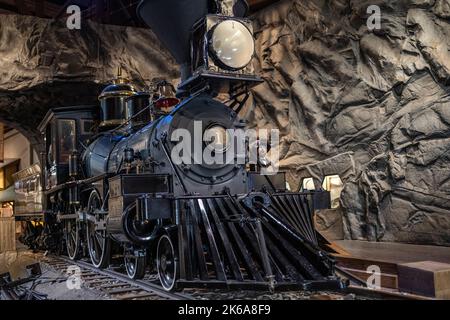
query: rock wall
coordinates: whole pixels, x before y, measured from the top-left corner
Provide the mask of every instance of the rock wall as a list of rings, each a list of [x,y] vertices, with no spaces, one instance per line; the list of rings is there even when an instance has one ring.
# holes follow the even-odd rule
[[[292,186],[298,186],[302,178],[313,176],[318,187],[324,175],[339,174],[345,185],[341,198],[346,238],[450,245],[450,0],[355,1],[349,0],[285,0],[260,12],[254,17],[258,50],[256,67],[266,82],[254,90],[254,110],[248,113],[252,125],[280,128],[282,136],[281,167],[289,171],[289,180]],[[381,9],[381,29],[370,31],[367,26],[367,9],[369,5],[378,5]]]
[[[0,15],[0,121],[18,129],[34,144],[36,149],[40,149],[40,138],[36,130],[37,125],[50,107],[97,103],[97,97],[102,88],[112,79],[116,77],[118,67],[122,67],[125,76],[132,80],[138,87],[142,87],[154,78],[165,77],[171,80],[178,78],[178,69],[169,53],[162,47],[156,37],[150,30],[97,24],[89,21],[82,21],[81,30],[68,30],[65,19],[56,21],[28,16],[8,15]]]

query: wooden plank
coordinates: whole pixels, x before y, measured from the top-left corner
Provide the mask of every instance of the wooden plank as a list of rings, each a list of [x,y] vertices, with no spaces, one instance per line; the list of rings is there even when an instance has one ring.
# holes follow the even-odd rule
[[[0,123],[0,162],[4,162],[4,124],[2,123]]]
[[[329,248],[329,249],[337,253],[337,255],[342,256],[350,256],[350,253],[347,251],[342,247],[334,242],[330,242],[325,245]],[[319,234],[323,236],[323,234],[321,233]],[[324,238],[326,239],[325,236]]]
[[[418,262],[398,264],[399,290],[436,298],[441,299],[450,299],[450,264],[443,263],[432,261],[420,261]]]
[[[362,270],[366,270],[370,266],[376,265],[376,266],[380,267],[381,273],[390,274],[396,275],[398,271],[397,270],[397,264],[384,261],[376,260],[372,260],[352,257],[346,256],[334,255],[338,266],[346,268]]]
[[[398,287],[398,283],[397,276],[393,274],[381,273],[380,276],[380,286],[383,288],[397,289]],[[364,281],[367,281],[369,277],[373,275],[373,273],[368,272],[365,270],[346,268],[341,268],[345,271]]]
[[[376,299],[402,300],[434,300],[433,298],[401,292],[394,291],[386,289],[376,290],[378,289],[372,289],[356,286],[350,285],[346,290],[346,292],[353,293],[359,295],[365,296],[372,297]]]
[[[128,293],[132,292],[136,294],[139,294],[144,291],[143,290],[137,287],[128,287],[126,288],[122,288],[110,290],[107,290],[106,292],[111,295],[114,294],[119,294]]]
[[[423,245],[417,245],[401,243],[385,242],[375,242],[352,240],[338,240],[333,242],[335,242],[349,252],[350,256],[366,260],[383,261],[398,264],[421,261],[436,261],[450,264],[450,247]]]
[[[143,292],[144,293],[132,294],[127,294],[122,296],[116,297],[115,298],[119,300],[127,300],[140,299],[150,297],[155,297],[155,293]]]
[[[15,222],[14,218],[0,218],[0,252],[10,251],[14,251],[16,250],[15,231]]]

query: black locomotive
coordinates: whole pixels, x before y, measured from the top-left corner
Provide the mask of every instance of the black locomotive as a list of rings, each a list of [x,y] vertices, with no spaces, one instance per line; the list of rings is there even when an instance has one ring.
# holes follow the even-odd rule
[[[194,161],[195,154],[183,154],[181,164],[172,158],[178,142],[173,139],[176,130],[182,129],[196,137],[196,131],[213,133],[214,151],[228,154],[227,133],[231,129],[241,129],[246,125],[237,115],[248,97],[250,87],[262,81],[252,73],[251,60],[255,52],[251,24],[244,17],[248,8],[245,1],[175,0],[143,0],[138,9],[139,14],[168,48],[182,68],[182,81],[175,96],[170,84],[163,81],[158,83],[154,92],[138,92],[121,77],[103,91],[99,98],[100,106],[80,106],[51,109],[39,127],[44,136],[46,145],[43,173],[45,220],[47,224],[60,224],[68,256],[73,260],[87,254],[95,266],[101,268],[108,266],[112,258],[121,255],[128,274],[131,278],[141,278],[148,267],[158,273],[162,286],[168,290],[189,286],[264,287],[292,286],[313,289],[319,287],[339,287],[343,284],[334,276],[334,261],[319,248],[313,221],[313,209],[329,205],[329,194],[325,192],[296,193],[287,191],[284,174],[262,175],[260,169],[270,164],[260,159],[257,163],[210,163]],[[230,99],[224,103],[216,98],[228,94]],[[203,139],[200,143],[202,149],[210,147]]]

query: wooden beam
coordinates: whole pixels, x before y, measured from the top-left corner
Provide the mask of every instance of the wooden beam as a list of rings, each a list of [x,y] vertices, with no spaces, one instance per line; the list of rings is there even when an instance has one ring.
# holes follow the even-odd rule
[[[4,124],[2,123],[0,123],[0,163],[4,162]]]

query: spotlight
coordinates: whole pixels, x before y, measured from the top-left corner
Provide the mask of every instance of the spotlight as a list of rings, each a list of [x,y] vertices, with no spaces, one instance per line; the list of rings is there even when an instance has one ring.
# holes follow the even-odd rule
[[[252,33],[244,24],[238,21],[232,19],[223,21],[214,26],[210,33],[209,42],[209,49],[213,56],[216,63],[225,69],[237,71],[244,68],[249,65],[254,55],[255,49],[255,45]]]
[[[251,21],[247,19],[213,14],[209,14],[194,25],[191,38],[191,76],[180,85],[179,89],[189,92],[196,91],[206,84],[208,84],[212,90],[218,93],[229,93],[243,87],[249,88],[263,81],[254,74],[252,63],[255,52],[255,41],[253,37],[253,29]]]

